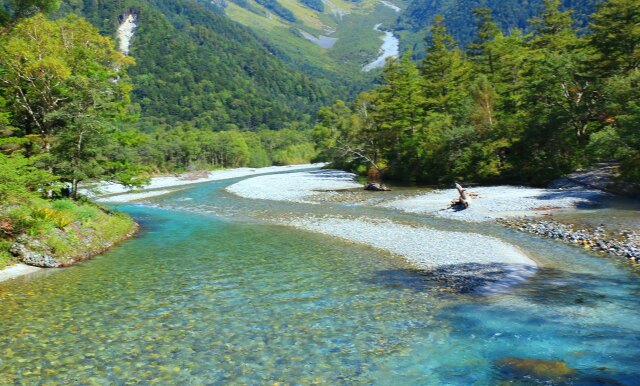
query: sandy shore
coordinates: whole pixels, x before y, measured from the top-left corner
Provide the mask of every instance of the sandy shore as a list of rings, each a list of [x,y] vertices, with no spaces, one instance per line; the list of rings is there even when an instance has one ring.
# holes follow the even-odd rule
[[[147,198],[166,194],[174,191],[184,186],[202,183],[236,178],[254,175],[302,170],[316,169],[326,165],[321,163],[316,164],[308,164],[266,167],[262,168],[239,168],[223,170],[218,170],[209,172],[204,176],[196,178],[190,178],[188,173],[177,176],[153,177],[148,185],[143,188],[134,191],[116,183],[106,182],[84,187],[80,191],[80,193],[100,202],[128,202]]]
[[[30,266],[22,263],[17,264],[13,265],[0,270],[0,282],[16,278],[17,277],[33,273],[38,271],[42,269],[42,268]]]

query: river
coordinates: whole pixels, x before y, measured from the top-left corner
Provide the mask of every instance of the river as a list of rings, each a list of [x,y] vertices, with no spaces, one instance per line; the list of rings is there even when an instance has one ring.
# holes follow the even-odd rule
[[[392,32],[388,31],[382,31],[380,28],[381,24],[377,24],[373,27],[375,31],[384,32],[384,35],[381,37],[383,41],[382,45],[379,50],[380,54],[375,60],[369,63],[363,67],[362,71],[368,72],[374,69],[381,68],[385,65],[386,59],[390,57],[397,58],[399,54],[399,40]]]
[[[140,235],[101,257],[64,270],[49,270],[0,284],[0,384],[226,384],[374,384],[387,385],[448,384],[453,385],[496,384],[502,381],[585,384],[636,384],[640,376],[640,285],[637,272],[622,261],[597,257],[571,247],[492,225],[473,225],[404,214],[388,209],[347,206],[338,202],[319,205],[242,199],[222,190],[235,180],[206,183],[140,204],[120,205],[116,208],[130,214],[143,224]],[[271,223],[269,217],[299,214],[330,215],[337,213],[385,216],[404,222],[425,224],[442,229],[466,229],[506,240],[533,255],[542,267],[532,278],[503,292],[486,294],[452,290],[447,281],[410,268],[405,261],[375,249]],[[551,380],[528,378],[499,364],[515,357],[554,361],[562,374]]]

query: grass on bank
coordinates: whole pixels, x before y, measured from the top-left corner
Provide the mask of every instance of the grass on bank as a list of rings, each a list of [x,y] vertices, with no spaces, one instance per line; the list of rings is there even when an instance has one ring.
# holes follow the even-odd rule
[[[50,201],[38,198],[27,197],[23,200],[3,205],[0,209],[0,269],[17,262],[9,252],[11,246],[19,236],[26,236],[30,241],[30,248],[36,252],[47,253],[63,262],[67,261],[73,257],[96,253],[102,250],[105,244],[110,244],[123,238],[135,228],[135,222],[129,217],[123,214],[111,212],[91,202],[77,202],[67,199],[54,200]]]

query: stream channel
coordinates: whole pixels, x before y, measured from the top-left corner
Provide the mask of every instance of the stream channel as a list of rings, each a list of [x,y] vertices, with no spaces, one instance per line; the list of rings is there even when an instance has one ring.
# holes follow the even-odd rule
[[[640,380],[640,279],[638,270],[624,261],[592,255],[576,248],[489,224],[466,224],[450,220],[405,214],[392,210],[336,202],[318,205],[242,199],[223,190],[240,179],[198,185],[141,203],[116,206],[142,223],[141,234],[102,256],[67,269],[48,270],[0,284],[0,384],[266,384],[491,385],[505,381],[520,384],[638,384]],[[453,290],[446,280],[411,268],[403,259],[375,249],[273,223],[271,219],[311,215],[384,216],[395,221],[447,230],[470,231],[500,238],[522,249],[539,263],[540,268],[530,279],[495,294]],[[637,216],[637,209],[611,208],[592,211],[597,216]],[[574,215],[591,216],[588,209]]]

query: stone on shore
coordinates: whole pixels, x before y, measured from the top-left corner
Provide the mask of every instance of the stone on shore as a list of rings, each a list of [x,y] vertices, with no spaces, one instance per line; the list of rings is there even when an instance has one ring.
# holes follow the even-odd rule
[[[578,226],[574,224],[566,224],[552,220],[538,220],[528,217],[515,219],[498,219],[499,224],[524,232],[553,239],[561,240],[570,244],[576,245],[587,250],[600,252],[615,256],[624,257],[631,261],[640,262],[640,234],[631,230],[613,231],[607,229],[602,225],[593,229]]]

